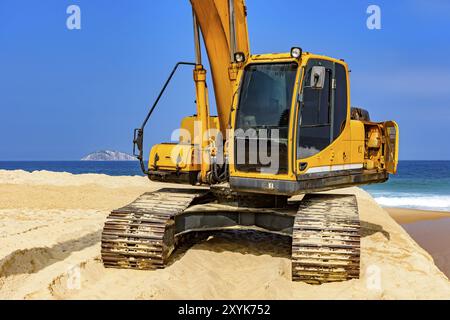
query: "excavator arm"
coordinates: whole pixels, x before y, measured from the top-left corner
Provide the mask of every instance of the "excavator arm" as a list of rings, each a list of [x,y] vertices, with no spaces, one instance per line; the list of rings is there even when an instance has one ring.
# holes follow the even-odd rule
[[[213,83],[220,126],[223,133],[227,127],[230,116],[233,92],[233,81],[230,77],[230,71],[231,65],[234,60],[234,52],[241,52],[248,56],[250,55],[250,50],[247,23],[247,12],[244,0],[190,0],[197,22],[200,27],[210,64]]]
[[[237,68],[234,57],[235,52],[243,53],[247,58],[250,54],[247,24],[247,12],[244,0],[190,0],[193,12],[196,64],[183,62],[177,64],[173,70],[140,129],[135,129],[134,136],[134,153],[140,161],[143,172],[153,179],[162,179],[166,181],[171,174],[162,174],[158,169],[176,171],[176,180],[179,181],[180,175],[187,176],[187,181],[197,181],[196,172],[200,171],[199,181],[205,182],[210,168],[209,164],[204,161],[200,164],[192,159],[209,155],[209,140],[208,133],[210,129],[220,129],[224,138],[229,124],[232,106],[233,86],[236,79]],[[143,145],[144,129],[150,117],[179,65],[193,65],[196,93],[197,115],[183,119],[182,127],[191,132],[190,146],[185,145],[181,149],[169,144],[162,144],[154,146],[151,151],[148,172],[145,168],[143,160]],[[202,64],[200,38],[200,30],[202,35],[210,64],[218,117],[210,117],[208,94],[208,89],[206,85],[206,72]],[[200,124],[201,127],[197,135],[193,131],[194,124]],[[176,166],[174,166],[171,155],[176,154]],[[190,163],[189,167],[182,165]],[[180,136],[180,142],[184,139]]]

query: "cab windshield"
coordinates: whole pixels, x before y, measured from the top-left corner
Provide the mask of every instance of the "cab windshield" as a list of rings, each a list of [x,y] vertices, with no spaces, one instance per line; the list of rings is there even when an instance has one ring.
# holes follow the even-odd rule
[[[251,64],[246,67],[241,85],[239,104],[237,112],[235,138],[235,163],[237,170],[244,172],[253,172],[277,174],[286,174],[288,170],[288,127],[296,75],[298,67],[298,63],[278,63],[274,64]]]
[[[279,63],[275,64],[252,64],[246,67],[240,93],[239,108],[237,116],[237,128],[246,130],[250,128],[257,129],[278,129],[287,128],[289,121],[289,115],[292,102],[292,98],[298,64],[294,63]]]

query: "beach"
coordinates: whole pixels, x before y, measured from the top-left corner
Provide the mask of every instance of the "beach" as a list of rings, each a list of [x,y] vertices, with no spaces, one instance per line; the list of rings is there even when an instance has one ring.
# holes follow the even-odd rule
[[[425,221],[432,220],[430,221],[436,220],[450,218],[450,212],[434,211],[413,209],[395,208],[384,208],[391,216],[395,221],[401,224],[408,224],[416,222]]]
[[[396,221],[401,225],[415,241],[431,255],[439,269],[445,273],[447,277],[450,277],[450,213],[446,212],[419,210],[411,209],[389,208],[385,208],[394,219]]]
[[[368,193],[358,188],[343,189],[333,192],[355,194],[358,200],[363,236],[361,242],[361,276],[358,280],[314,286],[302,283],[292,283],[290,277],[289,242],[284,238],[261,234],[247,233],[212,238],[196,244],[189,249],[177,251],[166,269],[155,271],[104,269],[100,259],[100,237],[104,222],[110,210],[126,205],[142,194],[168,185],[152,183],[143,177],[115,177],[98,174],[76,174],[41,171],[31,173],[19,170],[9,171],[0,169],[0,299],[450,299],[450,283],[443,271],[448,272],[448,252],[444,248],[449,242],[446,232],[450,214],[415,210],[381,208]]]

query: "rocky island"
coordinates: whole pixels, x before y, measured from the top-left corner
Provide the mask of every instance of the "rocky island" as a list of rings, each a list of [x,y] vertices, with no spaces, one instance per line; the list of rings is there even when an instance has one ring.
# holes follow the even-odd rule
[[[103,151],[99,151],[92,153],[91,153],[81,159],[81,161],[136,161],[135,157],[126,153],[121,152],[117,151],[105,150],[101,150]]]

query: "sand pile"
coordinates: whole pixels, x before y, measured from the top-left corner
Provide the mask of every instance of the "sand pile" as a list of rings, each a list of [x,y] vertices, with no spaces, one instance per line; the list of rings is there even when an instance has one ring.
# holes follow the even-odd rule
[[[111,188],[122,187],[129,185],[133,187],[148,187],[148,179],[141,176],[127,176],[117,177],[100,174],[90,174],[74,175],[70,173],[58,173],[47,171],[36,171],[30,174],[31,173],[21,170],[10,171],[8,170],[0,170],[0,184],[8,184],[34,186],[42,185],[61,186],[77,186],[94,185]]]
[[[362,190],[355,188],[339,191],[343,193],[355,193],[358,198],[363,229],[361,279],[352,281],[315,286],[290,281],[289,241],[285,238],[251,233],[243,233],[210,239],[196,245],[186,252],[180,249],[166,269],[157,271],[140,271],[104,269],[99,259],[101,230],[108,211],[126,204],[141,194],[162,187],[141,177],[110,177],[102,175],[76,175],[46,172],[0,171],[0,299],[73,299],[86,298],[113,299],[117,298],[132,299],[229,299],[337,299],[357,298],[368,299],[433,298],[450,299],[450,282],[434,264],[431,256],[418,246],[399,225]]]

